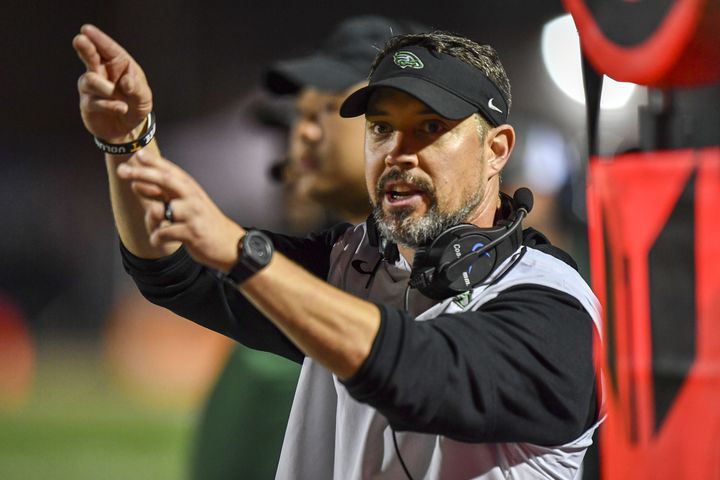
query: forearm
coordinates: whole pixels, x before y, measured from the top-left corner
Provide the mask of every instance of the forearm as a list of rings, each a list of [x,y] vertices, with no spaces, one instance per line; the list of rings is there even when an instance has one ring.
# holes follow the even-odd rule
[[[96,27],[87,24],[82,26],[80,32],[73,40],[73,47],[87,69],[78,80],[79,105],[83,124],[89,133],[109,144],[121,144],[138,141],[148,128],[148,136],[154,135],[154,127],[149,124],[153,107],[152,92],[142,69],[124,49],[106,34]],[[146,209],[129,182],[120,180],[117,174],[117,167],[124,163],[137,164],[136,155],[105,155],[111,201],[116,225],[123,243],[136,255],[143,258],[159,258],[176,250],[179,244],[175,243],[155,248],[150,244],[148,230],[145,226]],[[160,154],[155,140],[143,149]]]
[[[131,190],[131,182],[119,178],[117,174],[117,167],[122,163],[127,162],[131,164],[138,164],[134,155],[114,155],[106,154],[105,159],[108,177],[110,195],[113,214],[117,230],[123,245],[137,257],[150,259],[159,258],[169,255],[180,247],[180,242],[167,243],[156,247],[150,244],[150,237],[145,224],[146,205],[148,201],[142,199]],[[154,139],[146,148],[159,154],[157,143]]]
[[[305,354],[315,359],[342,379],[349,378],[359,369],[369,354],[380,324],[380,312],[376,306],[344,292],[315,277],[281,254],[276,254],[269,265],[241,285],[241,291],[266,316]]]

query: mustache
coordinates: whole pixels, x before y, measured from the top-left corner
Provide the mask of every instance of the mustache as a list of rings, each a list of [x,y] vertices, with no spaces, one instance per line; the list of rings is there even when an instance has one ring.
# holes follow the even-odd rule
[[[379,179],[376,188],[376,192],[378,199],[384,195],[386,186],[391,181],[401,182],[410,184],[417,188],[417,190],[434,198],[434,189],[431,183],[425,179],[416,177],[408,172],[396,168],[391,170]]]

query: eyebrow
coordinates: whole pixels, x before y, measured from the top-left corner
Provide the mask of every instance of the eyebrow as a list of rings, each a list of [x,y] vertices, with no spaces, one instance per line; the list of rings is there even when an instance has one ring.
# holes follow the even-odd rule
[[[389,113],[383,110],[374,108],[368,106],[365,113],[366,116],[378,116],[389,115]],[[422,115],[432,115],[443,116],[428,107],[416,113]]]

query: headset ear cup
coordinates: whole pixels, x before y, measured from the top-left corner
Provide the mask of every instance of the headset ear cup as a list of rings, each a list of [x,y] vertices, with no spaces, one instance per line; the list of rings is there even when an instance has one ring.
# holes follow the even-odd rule
[[[496,264],[496,249],[491,249],[479,256],[472,253],[480,250],[492,241],[491,237],[482,233],[480,229],[476,228],[471,232],[467,233],[450,244],[446,249],[446,253],[440,261],[440,266],[436,276],[439,282],[444,282],[447,294],[453,296],[471,289],[480,284],[490,275]]]
[[[468,224],[461,224],[450,228],[441,233],[431,244],[427,249],[427,257],[426,262],[431,265],[437,267],[441,265],[443,261],[448,261],[453,254],[452,246],[458,242],[462,242],[464,238],[478,231],[476,226]]]
[[[496,252],[494,248],[485,253],[475,258],[471,263],[467,270],[472,286],[483,282],[493,271],[496,265]]]
[[[481,255],[475,257],[468,268],[468,273],[473,284],[478,284],[486,280],[489,275],[490,275],[497,265],[497,255],[498,251],[497,248],[492,248]],[[481,233],[479,228],[470,239],[472,243],[468,245],[467,252],[473,252],[478,251],[494,239],[492,236],[485,233]]]
[[[450,228],[442,233],[428,247],[417,250],[411,275],[411,286],[430,298],[441,300],[452,297],[476,287],[484,282],[513,249],[510,238],[480,255],[472,256],[472,252],[479,251],[507,230],[504,225],[490,229],[481,229],[474,225],[462,224]]]
[[[418,248],[415,253],[411,275],[411,286],[418,289],[422,294],[430,298],[439,300],[445,298],[449,295],[446,286],[446,281],[442,278],[440,278],[438,268],[444,255],[449,245],[471,225],[462,224],[450,228],[442,232],[429,246]]]
[[[470,252],[470,248],[477,243],[477,234],[479,230],[476,226],[468,224],[461,224],[450,228],[441,233],[428,247],[418,249],[415,254],[411,276],[411,285],[426,296],[438,300],[454,296],[469,289],[472,285],[468,287],[462,276],[450,275],[442,267],[464,254]],[[488,242],[484,236],[481,245]]]

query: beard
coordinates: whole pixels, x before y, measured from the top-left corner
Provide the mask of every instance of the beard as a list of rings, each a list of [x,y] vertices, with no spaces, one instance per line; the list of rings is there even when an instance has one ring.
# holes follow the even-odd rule
[[[427,245],[444,231],[449,228],[464,222],[482,201],[483,189],[478,188],[464,198],[461,206],[454,211],[442,211],[433,187],[429,182],[423,179],[414,177],[405,171],[393,170],[379,180],[376,189],[377,202],[373,207],[373,215],[379,230],[383,238],[406,247],[416,249]],[[413,185],[416,189],[424,194],[429,202],[428,211],[422,216],[418,218],[411,217],[414,211],[412,207],[394,209],[390,212],[385,212],[382,207],[382,199],[385,194],[385,185],[390,181],[402,181]]]

